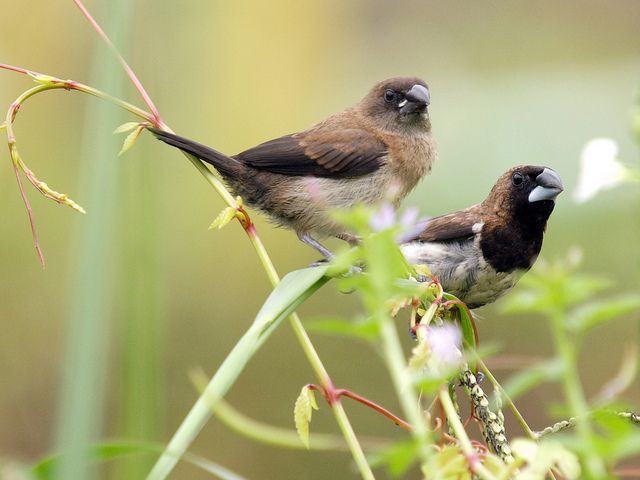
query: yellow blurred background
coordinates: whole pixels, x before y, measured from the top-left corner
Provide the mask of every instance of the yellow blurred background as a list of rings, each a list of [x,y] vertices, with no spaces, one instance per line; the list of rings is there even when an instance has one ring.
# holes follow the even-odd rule
[[[480,202],[501,173],[515,164],[545,164],[559,172],[566,185],[549,224],[541,258],[561,258],[572,245],[584,249],[584,269],[614,280],[614,291],[638,290],[640,255],[639,196],[631,186],[603,194],[581,206],[572,201],[581,148],[590,138],[608,136],[619,142],[621,160],[638,163],[638,149],[630,135],[629,114],[640,79],[640,6],[635,0],[492,2],[458,1],[299,1],[137,0],[114,25],[124,30],[118,45],[156,103],[165,121],[177,132],[230,153],[302,128],[359,100],[376,81],[395,75],[419,75],[431,86],[433,131],[441,154],[433,172],[405,202],[432,216]],[[122,139],[110,133],[120,122],[135,120],[111,108],[114,122],[104,126],[94,120],[96,99],[73,92],[55,91],[36,96],[21,109],[15,126],[24,161],[47,183],[87,207],[87,217],[48,202],[27,185],[48,266],[40,268],[7,150],[0,154],[0,326],[0,457],[29,462],[53,449],[72,316],[100,313],[97,334],[105,354],[98,390],[85,393],[102,397],[102,438],[133,438],[166,442],[197,397],[186,372],[197,365],[212,373],[248,326],[271,288],[242,230],[234,224],[220,231],[206,230],[224,204],[183,156],[144,134],[130,151],[117,158]],[[109,89],[100,67],[117,72],[125,99],[144,105],[72,2],[24,0],[4,3],[0,20],[0,61]],[[302,385],[316,380],[288,326],[284,323],[249,365],[227,398],[241,411],[272,424],[293,428],[293,403]],[[289,451],[256,444],[230,431],[213,419],[191,449],[252,479],[355,477],[348,454]],[[501,346],[494,370],[501,379],[553,351],[547,326],[540,318],[503,315],[498,304],[479,310],[481,340]],[[313,335],[313,340],[336,385],[354,390],[398,412],[398,404],[377,351],[351,340]],[[580,365],[587,394],[594,394],[618,369],[625,344],[638,342],[638,318],[612,323],[587,337]],[[288,231],[275,229],[256,214],[259,232],[280,273],[308,265],[318,256]],[[353,315],[361,311],[356,296],[339,294],[330,284],[300,309],[302,319]],[[559,387],[550,384],[525,396],[518,404],[535,429],[544,427],[554,418],[545,408],[561,398]],[[369,410],[346,403],[357,433],[402,438],[403,433]],[[151,399],[153,426],[124,431],[122,423],[133,423],[122,405],[132,397]],[[33,83],[26,76],[0,70],[0,106],[7,106]],[[78,309],[77,288],[82,284],[88,259],[100,266],[97,301]],[[98,155],[109,163],[111,179],[97,196],[88,165]],[[323,404],[310,427],[312,432],[338,432],[330,410]],[[110,1],[86,2],[100,23],[112,13]],[[212,478],[189,466],[180,465],[172,478]],[[88,252],[82,242],[92,221],[100,234]],[[135,383],[135,370],[144,362],[154,372],[143,374],[146,384]],[[105,145],[99,152],[86,147],[92,135]],[[638,382],[625,396],[639,405]],[[508,417],[507,433],[517,435],[520,428]],[[402,336],[408,351],[412,340]],[[127,357],[134,348],[141,357]]]

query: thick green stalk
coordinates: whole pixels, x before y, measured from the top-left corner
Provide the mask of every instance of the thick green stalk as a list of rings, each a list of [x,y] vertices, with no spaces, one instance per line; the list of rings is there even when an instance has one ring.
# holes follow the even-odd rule
[[[431,455],[429,450],[431,435],[426,425],[426,420],[420,406],[420,402],[411,377],[394,323],[388,315],[381,313],[378,320],[381,327],[380,336],[384,359],[391,376],[396,393],[407,419],[412,427],[412,434],[417,443],[420,460],[423,465],[427,465]]]
[[[577,364],[577,350],[576,345],[570,337],[565,325],[565,317],[562,312],[555,312],[550,315],[553,336],[557,352],[563,362],[563,372],[562,381],[564,393],[569,407],[571,416],[576,418],[576,429],[584,445],[593,451],[595,447],[593,442],[594,434],[589,419],[589,408],[581,386]],[[607,478],[607,469],[600,456],[587,453],[583,456],[586,468],[592,478],[600,479]]]
[[[374,479],[373,474],[347,415],[341,403],[338,399],[330,404],[334,415],[349,447],[355,462],[362,477],[366,479]],[[320,383],[326,389],[332,389],[333,387],[330,377],[297,314],[294,312],[289,318],[291,326],[304,352]],[[280,278],[261,240],[252,224],[245,230],[255,250],[270,281],[274,287],[279,283]],[[198,163],[204,168],[197,168],[212,186],[217,190],[219,181],[199,160]],[[224,191],[229,196],[228,191],[223,187]]]
[[[57,450],[67,452],[56,469],[55,478],[67,480],[84,480],[94,478],[96,473],[87,457],[86,448],[99,437],[102,425],[107,351],[110,316],[109,281],[110,248],[115,219],[112,194],[115,189],[118,175],[118,164],[111,159],[117,147],[114,139],[104,136],[103,132],[121,120],[121,112],[101,103],[91,105],[85,115],[92,120],[86,124],[82,149],[86,160],[79,179],[81,187],[87,190],[88,206],[94,214],[86,218],[82,225],[77,227],[71,278],[69,317],[61,393],[58,406],[56,441]],[[102,61],[102,55],[96,53],[92,75],[93,80],[101,82],[118,95],[123,91],[124,85],[117,69]],[[120,39],[128,27],[130,3],[124,0],[110,3],[107,14],[109,26]]]
[[[162,368],[165,351],[165,335],[166,321],[164,293],[166,279],[162,267],[162,256],[159,251],[161,245],[160,214],[162,206],[160,186],[155,175],[147,173],[145,163],[137,160],[142,159],[149,145],[141,145],[142,150],[128,151],[127,156],[139,156],[121,164],[122,174],[118,183],[120,235],[118,252],[121,256],[117,270],[118,297],[120,298],[118,315],[119,351],[118,363],[119,407],[119,424],[117,433],[118,437],[150,441],[157,441],[164,437],[165,400]],[[112,478],[121,479],[143,478],[152,466],[153,460],[150,456],[131,456],[115,464]],[[150,201],[140,202],[141,194]]]

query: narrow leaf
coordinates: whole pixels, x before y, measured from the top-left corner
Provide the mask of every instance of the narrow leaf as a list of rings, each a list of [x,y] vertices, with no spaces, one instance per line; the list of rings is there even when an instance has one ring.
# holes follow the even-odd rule
[[[123,133],[128,132],[140,126],[140,122],[126,122],[121,125],[114,130],[112,134],[119,134]]]
[[[161,444],[136,442],[125,442],[111,442],[99,444],[88,447],[87,455],[93,462],[100,463],[114,460],[133,455],[155,454],[163,451],[164,446]],[[225,468],[204,458],[188,453],[183,456],[184,461],[193,465],[223,480],[244,480],[244,478]],[[31,473],[37,480],[53,480],[57,466],[64,458],[64,454],[53,454],[39,461],[31,467]]]
[[[376,339],[379,333],[379,326],[374,320],[353,321],[342,319],[321,319],[319,320],[305,322],[306,329],[311,332],[349,337],[367,341],[372,341]]]
[[[454,307],[458,312],[460,324],[463,336],[463,345],[476,349],[477,349],[474,322],[470,311],[464,304],[455,304]],[[455,296],[445,293],[443,297],[448,301],[454,300],[455,301],[459,300]]]
[[[250,328],[233,348],[183,421],[148,476],[149,480],[165,479],[171,471],[209,419],[216,404],[229,390],[252,357],[283,320],[325,283],[330,279],[325,276],[328,267],[315,267],[291,272],[284,277],[267,299]]]
[[[584,332],[596,326],[610,321],[620,316],[634,312],[640,312],[640,296],[636,295],[632,295],[614,300],[609,300],[598,303],[589,304],[577,309],[568,321],[569,328],[576,332]]]
[[[554,381],[560,378],[562,374],[563,366],[562,360],[557,359],[542,362],[532,367],[522,371],[511,377],[504,385],[504,389],[512,400],[514,400],[540,384],[544,382]]]
[[[55,83],[58,81],[55,77],[48,75],[37,73],[31,72],[27,72],[27,73],[30,77],[34,79],[35,82],[46,85]]]
[[[316,402],[314,392],[308,386],[304,386],[295,402],[294,411],[294,418],[296,429],[301,440],[308,450],[310,448],[309,441],[309,424],[311,420],[313,409],[318,410],[318,406]]]
[[[131,148],[141,133],[144,129],[143,125],[138,125],[138,127],[129,134],[125,139],[122,147],[118,155],[119,156],[123,155],[127,151]]]
[[[236,215],[236,210],[231,207],[227,207],[221,211],[216,218],[209,227],[210,230],[217,228],[220,229],[227,225]]]

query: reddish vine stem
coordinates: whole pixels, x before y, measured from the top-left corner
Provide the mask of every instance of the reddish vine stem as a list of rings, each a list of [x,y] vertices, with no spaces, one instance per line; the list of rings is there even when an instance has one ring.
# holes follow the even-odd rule
[[[329,405],[330,405],[338,401],[342,397],[346,397],[356,401],[366,406],[383,415],[394,422],[398,426],[408,431],[412,430],[411,425],[383,407],[370,400],[347,389],[336,389],[332,386],[328,387],[323,387],[313,384],[308,384],[307,389],[319,391],[323,394]]]

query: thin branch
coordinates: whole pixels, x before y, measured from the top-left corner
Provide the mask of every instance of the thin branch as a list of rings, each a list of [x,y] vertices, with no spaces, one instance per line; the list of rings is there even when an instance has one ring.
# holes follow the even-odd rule
[[[74,0],[74,2],[91,25],[111,50],[139,93],[140,93],[144,101],[152,113],[155,121],[153,123],[160,127],[164,125],[158,111],[153,102],[140,81],[134,72],[113,44],[108,36],[92,16],[80,0]]]
[[[545,436],[557,433],[575,427],[578,422],[578,417],[571,417],[571,418],[557,422],[550,426],[540,431],[534,432],[536,439],[539,439]],[[610,412],[613,414],[621,418],[628,420],[632,423],[640,426],[640,415],[633,412]]]
[[[407,422],[403,420],[388,410],[374,402],[347,389],[334,389],[333,391],[329,391],[325,388],[312,384],[308,384],[306,388],[322,392],[330,405],[343,396],[356,401],[370,408],[386,417],[402,428],[408,431],[412,431],[412,426]]]

